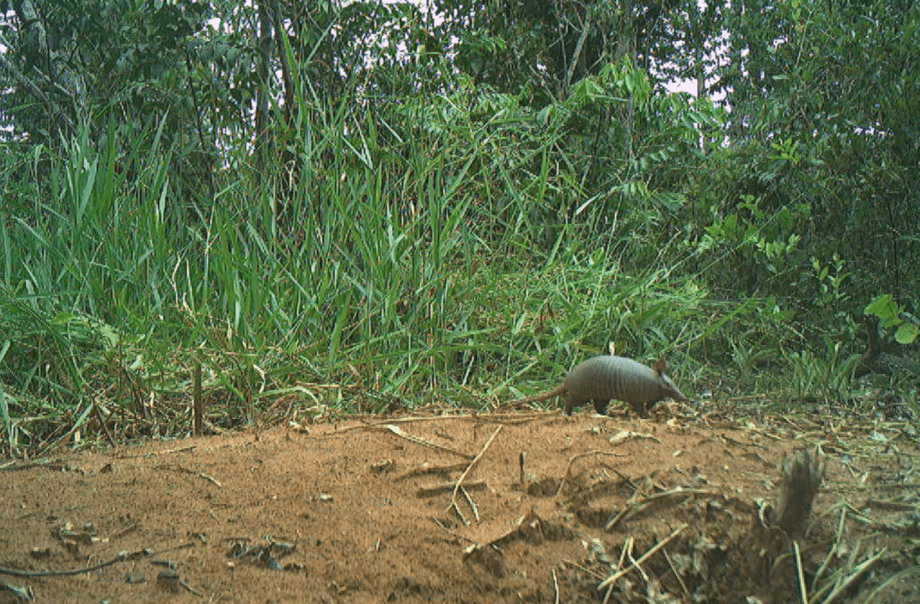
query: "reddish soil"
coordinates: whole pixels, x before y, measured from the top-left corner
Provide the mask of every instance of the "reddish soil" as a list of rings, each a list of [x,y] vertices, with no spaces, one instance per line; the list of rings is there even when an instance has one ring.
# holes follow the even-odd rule
[[[771,558],[751,537],[759,498],[774,500],[782,459],[799,446],[821,443],[827,470],[806,534],[799,542],[804,578],[812,597],[837,575],[839,584],[880,551],[881,555],[840,590],[835,602],[861,602],[878,587],[874,602],[917,602],[917,434],[906,426],[880,433],[832,422],[762,418],[743,426],[709,416],[676,416],[663,405],[652,419],[535,413],[408,418],[352,418],[313,425],[71,453],[39,464],[5,463],[3,504],[0,508],[0,583],[30,591],[36,602],[549,602],[601,602],[609,591],[597,586],[620,569],[631,568],[610,589],[610,602],[732,602],[800,602],[791,540]],[[97,570],[62,576],[10,575],[7,570],[31,572],[84,568],[111,561]],[[453,488],[462,477],[464,487],[451,510]],[[23,601],[0,588],[0,603]],[[881,494],[865,490],[874,484],[891,486]],[[632,568],[656,544],[661,547]]]

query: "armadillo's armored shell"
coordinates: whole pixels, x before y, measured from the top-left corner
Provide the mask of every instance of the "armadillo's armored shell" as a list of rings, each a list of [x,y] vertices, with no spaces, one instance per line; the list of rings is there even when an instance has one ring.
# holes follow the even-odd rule
[[[565,380],[568,397],[566,404],[566,412],[571,413],[571,409],[592,400],[598,412],[603,412],[609,400],[619,400],[627,402],[636,411],[642,413],[653,403],[666,397],[672,397],[679,400],[687,400],[666,375],[631,359],[610,355],[593,357],[577,365],[568,375]]]

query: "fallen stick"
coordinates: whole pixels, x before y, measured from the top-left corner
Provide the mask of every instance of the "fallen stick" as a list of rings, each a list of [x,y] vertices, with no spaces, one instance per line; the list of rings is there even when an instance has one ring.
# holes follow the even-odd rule
[[[666,538],[657,544],[636,560],[629,566],[609,577],[600,584],[597,589],[600,590],[614,583],[634,568],[636,568],[640,565],[688,527],[686,523],[679,527]]]
[[[416,444],[442,451],[455,455],[460,456],[466,459],[471,459],[468,454],[451,449],[425,440],[419,437],[405,433],[398,426],[391,424],[385,424],[380,426],[396,435],[406,439]]]
[[[461,475],[455,484],[451,498],[451,502],[448,507],[448,511],[452,507],[456,507],[456,500],[457,494],[464,480],[473,468],[482,457],[500,431],[502,430],[503,426],[499,425],[480,451],[473,459]]]

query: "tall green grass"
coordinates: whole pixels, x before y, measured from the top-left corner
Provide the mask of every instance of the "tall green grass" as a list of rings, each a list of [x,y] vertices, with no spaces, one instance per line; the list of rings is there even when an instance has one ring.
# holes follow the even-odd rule
[[[183,196],[190,189],[173,180],[177,150],[161,147],[161,124],[148,135],[125,141],[113,126],[104,137],[92,137],[90,128],[56,148],[40,148],[28,157],[8,154],[5,166],[7,200],[0,210],[0,406],[7,434],[26,429],[34,442],[60,434],[60,425],[86,421],[93,403],[123,417],[147,418],[170,409],[178,419],[188,402],[190,366],[203,362],[213,417],[231,424],[284,395],[318,411],[317,403],[349,410],[376,411],[397,402],[408,407],[433,402],[485,407],[496,399],[556,382],[576,361],[614,345],[618,353],[649,361],[663,353],[691,384],[701,379],[701,353],[727,359],[729,344],[712,346],[719,333],[758,314],[757,303],[737,306],[712,303],[700,277],[675,270],[695,249],[678,228],[666,229],[659,203],[645,215],[641,205],[615,225],[605,219],[600,194],[580,190],[580,157],[565,155],[563,122],[540,123],[507,99],[487,98],[491,119],[481,119],[483,107],[441,97],[371,110],[347,98],[332,106],[303,98],[293,131],[276,133],[293,151],[298,169],[292,179],[286,163],[256,167],[240,142],[213,177],[218,187],[212,200]],[[644,219],[656,220],[657,229],[638,228]]]

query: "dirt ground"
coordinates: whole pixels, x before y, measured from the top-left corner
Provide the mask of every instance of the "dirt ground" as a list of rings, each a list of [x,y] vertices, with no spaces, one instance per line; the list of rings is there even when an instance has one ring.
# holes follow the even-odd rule
[[[410,602],[504,603],[509,602],[800,602],[799,585],[804,584],[812,602],[920,602],[917,433],[910,425],[857,426],[845,419],[761,417],[738,422],[715,413],[700,415],[661,405],[650,419],[640,419],[614,409],[608,418],[585,412],[570,417],[544,412],[350,418],[226,435],[60,454],[51,461],[0,464],[4,490],[0,512],[0,589],[0,602],[74,602]],[[827,472],[804,534],[796,541],[761,527],[762,501],[775,502],[782,462],[799,448],[820,446]],[[38,571],[83,571],[44,577]]]

